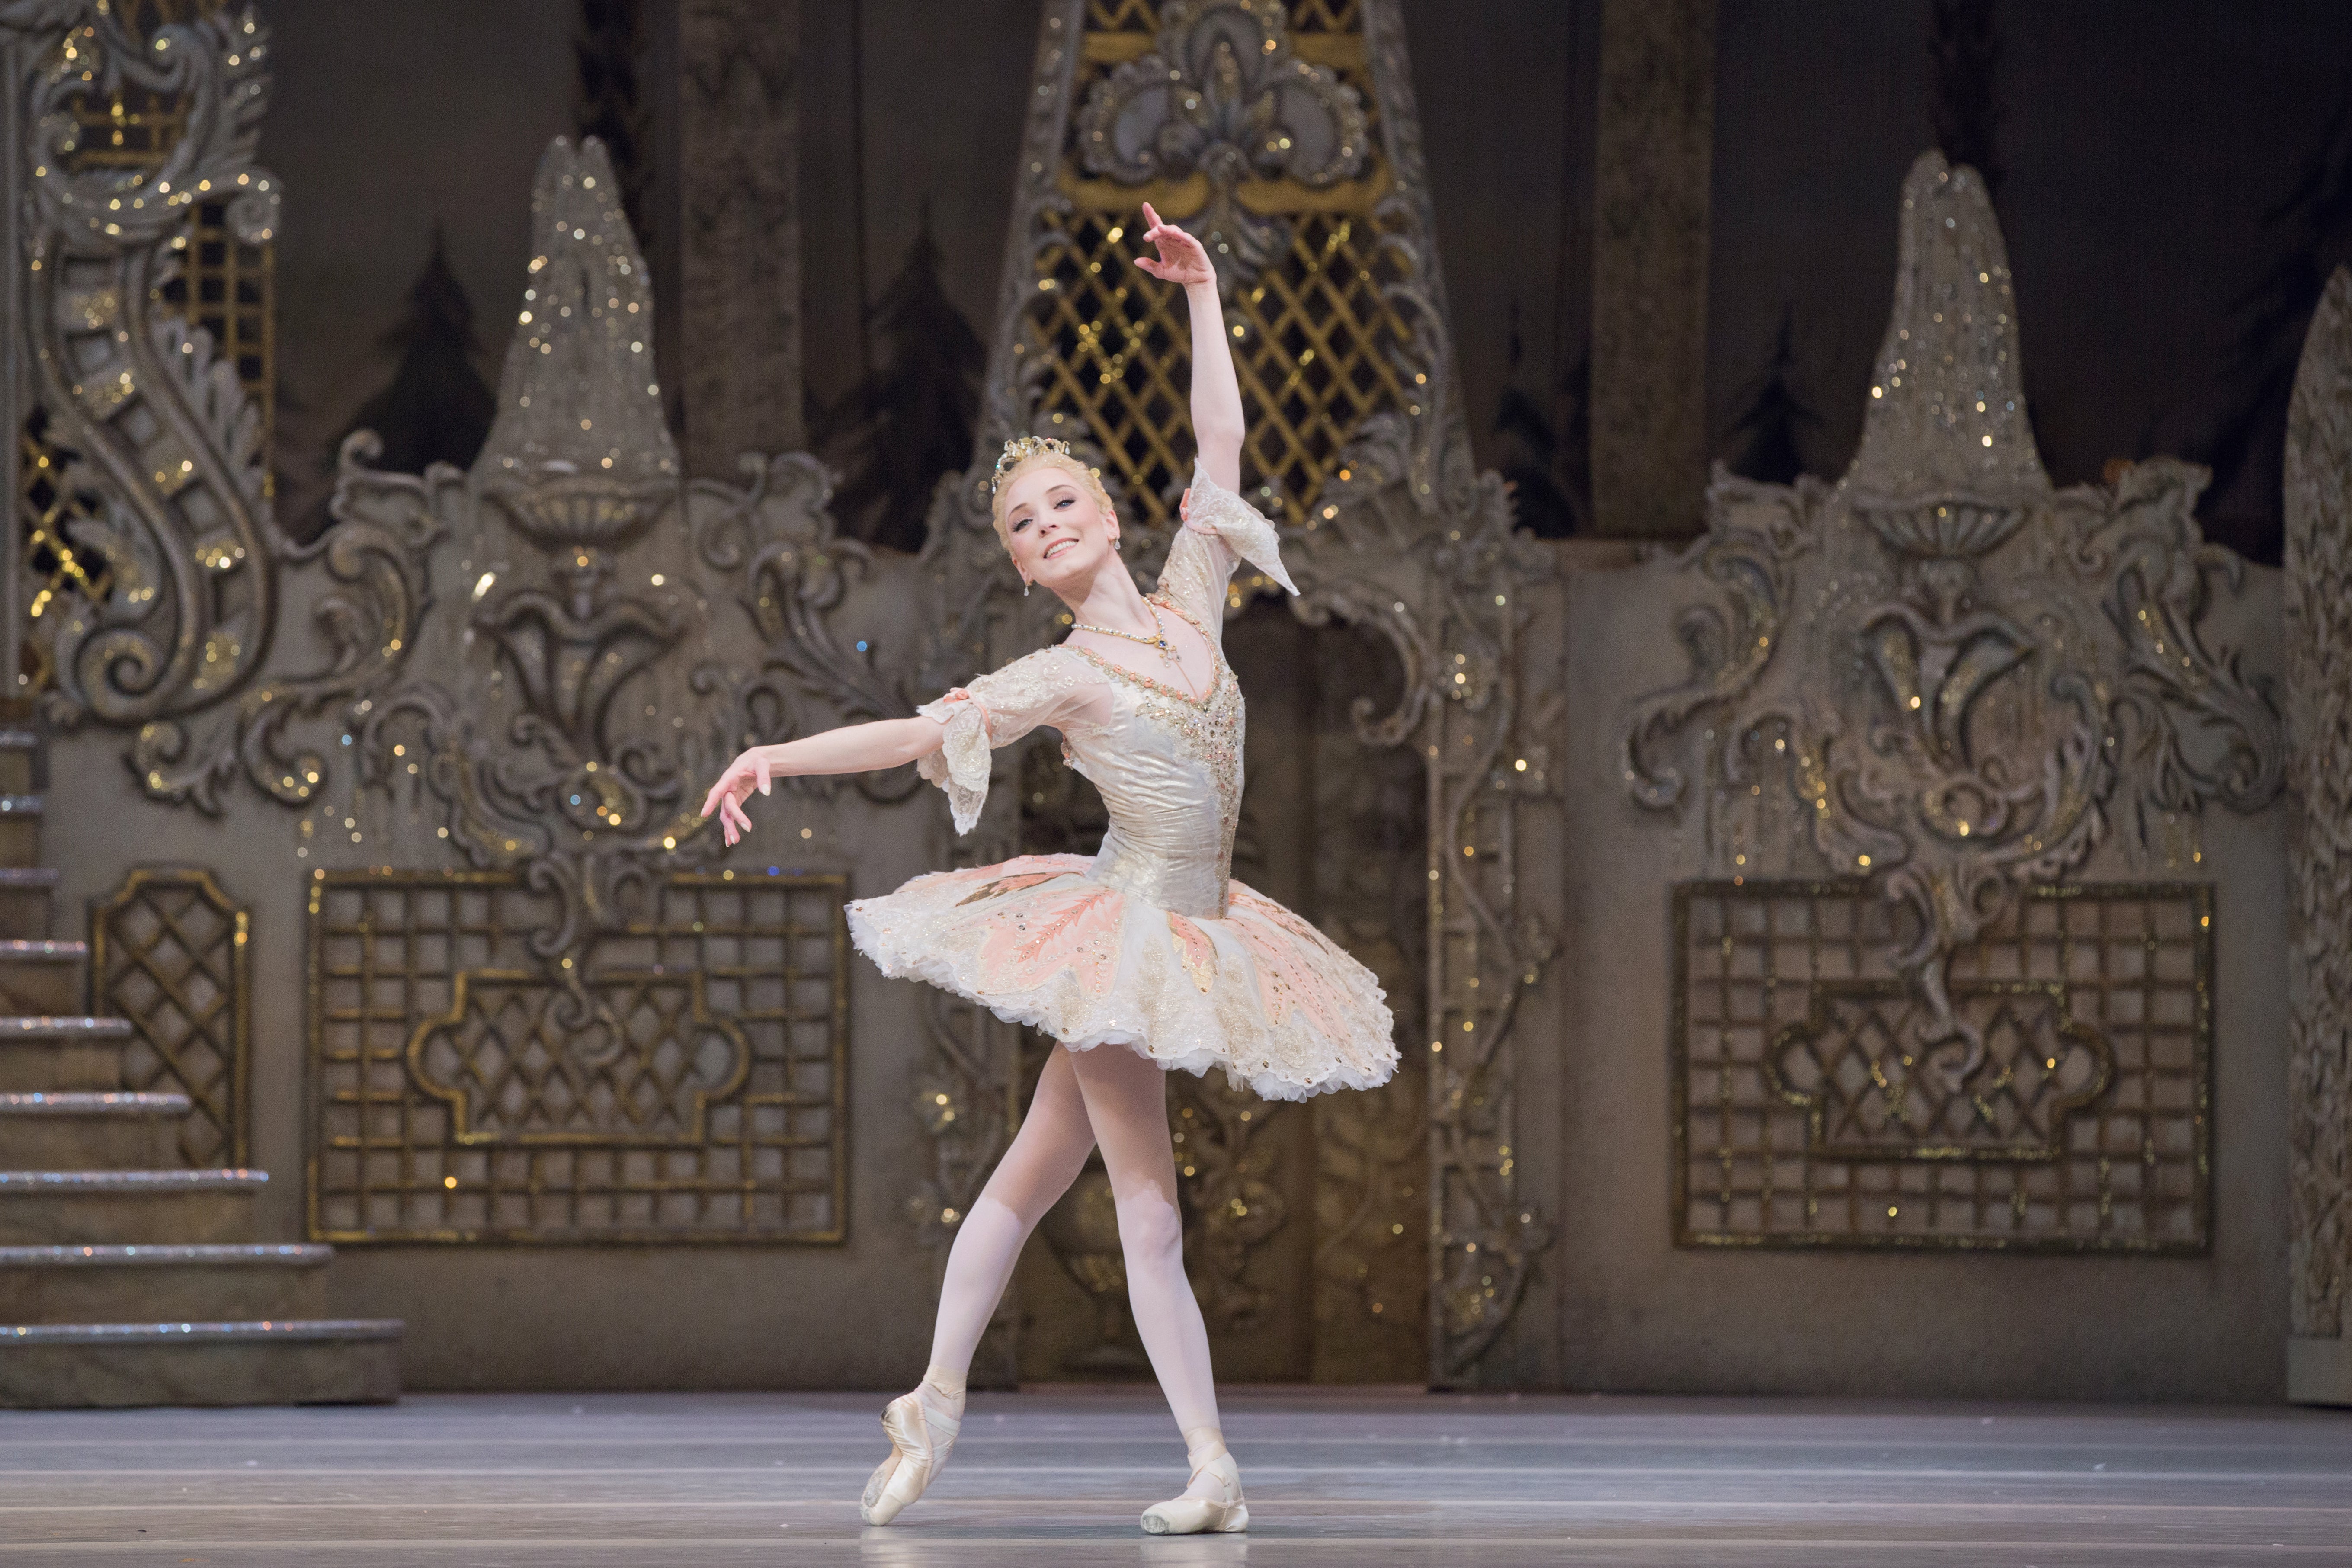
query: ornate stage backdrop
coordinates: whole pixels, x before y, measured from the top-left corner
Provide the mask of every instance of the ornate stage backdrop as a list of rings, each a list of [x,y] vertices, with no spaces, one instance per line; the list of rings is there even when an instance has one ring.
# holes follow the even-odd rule
[[[1905,181],[1895,294],[1854,463],[1836,484],[1760,485],[1717,471],[1703,538],[1679,557],[1570,584],[1571,689],[1599,693],[1584,733],[1571,714],[1571,807],[1588,897],[1573,935],[1569,1113],[1572,1248],[1616,1262],[1570,1284],[1571,1380],[1668,1387],[2277,1397],[2283,1388],[2287,1247],[2284,834],[2279,579],[2202,542],[2192,513],[2205,472],[2165,458],[2116,466],[2103,484],[2054,488],[2032,443],[2007,252],[1979,178],[1928,153]],[[1668,1158],[1628,1159],[1633,1140],[1664,1133]],[[1601,1047],[1624,1037],[1664,1041],[1664,1052]]]
[[[1016,1121],[1043,1045],[939,993],[881,981],[846,950],[840,905],[935,866],[1083,844],[1099,809],[1046,745],[1005,753],[982,827],[961,842],[911,773],[782,786],[732,853],[691,812],[740,745],[888,714],[1060,634],[1058,605],[1021,593],[988,524],[986,475],[1008,434],[1061,434],[1095,462],[1157,565],[1190,465],[1174,300],[1130,268],[1144,199],[1212,246],[1252,425],[1244,482],[1286,530],[1297,601],[1238,579],[1231,641],[1256,710],[1239,868],[1357,952],[1395,1000],[1407,1066],[1383,1092],[1272,1107],[1181,1078],[1171,1087],[1196,1280],[1230,1376],[1502,1385],[2275,1395],[2287,1331],[2285,873],[2277,580],[2199,542],[2194,468],[2143,462],[2102,486],[2053,489],[2031,442],[2005,253],[1974,174],[1924,159],[1906,185],[1898,287],[1862,454],[1838,485],[1714,483],[1706,536],[1681,556],[1517,537],[1500,481],[1470,462],[1404,40],[1393,0],[1047,0],[1029,103],[973,466],[941,479],[919,558],[835,538],[823,468],[789,453],[711,468],[698,405],[747,396],[797,348],[764,339],[687,389],[689,469],[664,421],[648,273],[601,147],[551,145],[530,200],[534,243],[490,441],[469,472],[380,473],[363,434],[346,446],[329,532],[298,548],[272,522],[267,471],[273,179],[253,161],[268,57],[257,16],[211,9],[174,27],[73,0],[15,3],[8,152],[26,273],[18,311],[21,678],[52,723],[49,856],[99,940],[95,1006],[133,1020],[142,1082],[194,1099],[184,1153],[303,1173],[271,1197],[279,1234],[335,1241],[338,1304],[405,1320],[412,1386],[890,1384],[920,1364],[936,1262]],[[1089,1174],[1046,1225],[978,1369],[986,1380],[1137,1373],[1102,1181]],[[2342,1204],[2338,1132],[2298,1205]],[[2296,1331],[2331,1334],[2329,1285]]]

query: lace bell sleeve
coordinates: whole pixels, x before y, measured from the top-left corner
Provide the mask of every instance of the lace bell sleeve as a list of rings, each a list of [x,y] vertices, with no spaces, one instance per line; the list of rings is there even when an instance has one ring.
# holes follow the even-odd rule
[[[1297,592],[1281,561],[1279,536],[1273,524],[1241,495],[1215,482],[1197,462],[1191,483],[1190,514],[1171,545],[1159,587],[1175,605],[1204,626],[1215,627],[1222,623],[1225,586],[1239,561],[1246,561],[1294,595]]]
[[[1012,744],[1040,726],[1068,731],[1093,722],[1102,681],[1090,667],[1055,647],[1030,654],[917,709],[918,713],[945,727],[940,749],[918,760],[918,773],[947,792],[957,834],[968,833],[976,825],[987,795],[993,748]]]

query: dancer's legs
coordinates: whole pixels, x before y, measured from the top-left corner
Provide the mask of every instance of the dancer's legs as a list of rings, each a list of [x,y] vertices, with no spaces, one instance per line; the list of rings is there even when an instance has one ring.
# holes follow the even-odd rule
[[[1220,1424],[1204,1321],[1182,1266],[1181,1225],[1162,1068],[1126,1047],[1108,1045],[1071,1055],[1095,1138],[1102,1149],[1114,1194],[1134,1321],[1159,1381],[1190,1447],[1201,1431],[1218,1433]]]
[[[868,1524],[886,1525],[923,1493],[949,1456],[961,1426],[970,1361],[1000,1299],[1031,1228],[1076,1176],[1093,1145],[1087,1112],[1066,1052],[1056,1049],[1048,1062],[1022,1127],[958,1230],[945,1270],[930,1365],[917,1390],[890,1403],[883,1421],[893,1449],[869,1479],[861,1500],[861,1515]]]
[[[973,1354],[1003,1294],[1021,1250],[1034,1226],[1077,1176],[1095,1142],[1086,1100],[1081,1096],[1068,1050],[1053,1049],[1019,1131],[960,1226],[945,1269],[931,1353],[931,1376],[951,1373],[954,1391],[960,1394]]]

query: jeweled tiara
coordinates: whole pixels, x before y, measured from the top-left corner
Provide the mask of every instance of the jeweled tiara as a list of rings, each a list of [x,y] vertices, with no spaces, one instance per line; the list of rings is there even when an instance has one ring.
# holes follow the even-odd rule
[[[1009,472],[1032,456],[1049,451],[1066,458],[1072,455],[1067,442],[1057,438],[1025,435],[1006,440],[992,478],[991,489],[992,496]]]

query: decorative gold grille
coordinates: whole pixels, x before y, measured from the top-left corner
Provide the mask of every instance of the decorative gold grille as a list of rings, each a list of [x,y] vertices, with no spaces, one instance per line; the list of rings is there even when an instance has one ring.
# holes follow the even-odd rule
[[[227,222],[226,204],[207,203],[195,206],[179,277],[164,287],[161,297],[186,318],[204,327],[214,340],[222,357],[235,363],[241,382],[255,395],[262,419],[265,451],[274,433],[274,244],[252,245],[240,240]]]
[[[135,1042],[125,1054],[124,1087],[131,1091],[183,1092],[194,1105],[180,1125],[180,1155],[193,1168],[240,1167],[248,1161],[249,915],[202,869],[133,869],[115,893],[90,910],[90,943],[97,1012],[130,1020]]]
[[[1397,357],[1412,335],[1387,291],[1412,280],[1407,252],[1383,245],[1374,210],[1391,182],[1378,132],[1379,109],[1353,0],[1303,0],[1290,7],[1292,49],[1355,89],[1367,111],[1370,157],[1360,176],[1318,190],[1292,178],[1243,180],[1235,195],[1244,209],[1291,222],[1288,250],[1267,268],[1232,279],[1223,315],[1248,416],[1244,487],[1276,520],[1310,527],[1321,520],[1314,503],[1363,417],[1386,409],[1419,414],[1425,372],[1400,370]],[[1080,116],[1070,117],[1056,181],[1070,208],[1039,215],[1048,237],[1035,254],[1036,293],[1014,353],[1045,360],[1034,403],[1039,432],[1082,437],[1100,447],[1137,515],[1154,527],[1169,523],[1192,468],[1182,296],[1135,271],[1143,201],[1173,222],[1192,218],[1211,197],[1203,175],[1129,186],[1089,175],[1079,154]],[[1144,0],[1093,0],[1076,75],[1073,101],[1084,102],[1094,82],[1151,48],[1159,9]]]
[[[316,872],[310,887],[311,1236],[334,1242],[839,1242],[846,1233],[846,878],[679,875],[662,888],[658,917],[600,945],[577,991],[551,980],[530,949],[550,905],[506,873]]]
[[[63,594],[102,603],[111,589],[111,574],[101,556],[75,550],[71,524],[94,515],[100,500],[95,494],[75,490],[64,483],[64,454],[43,439],[47,416],[37,408],[20,436],[19,513],[26,530],[20,548],[25,578],[31,590],[26,608],[29,617],[38,619]],[[21,684],[32,691],[45,689],[51,679],[45,646],[38,638],[27,637],[23,644]]]
[[[1677,1244],[2200,1253],[2210,1244],[2211,891],[2201,885],[2110,885],[2036,890],[1976,945],[1955,953],[1949,983],[1955,1013],[1978,1031],[1978,1042],[1924,1048],[1908,1026],[1919,1010],[1887,959],[1895,906],[1853,884],[1699,882],[1676,889],[1676,1012],[1674,1053]]]

